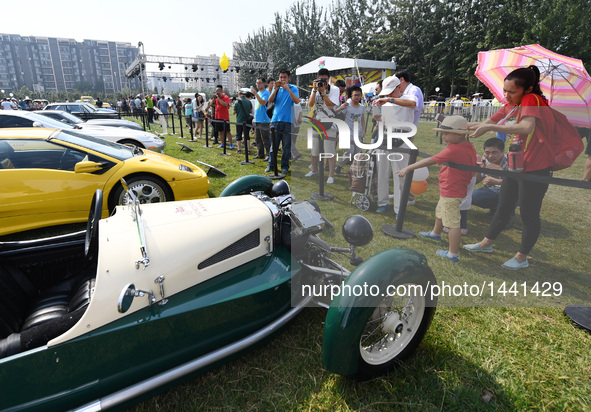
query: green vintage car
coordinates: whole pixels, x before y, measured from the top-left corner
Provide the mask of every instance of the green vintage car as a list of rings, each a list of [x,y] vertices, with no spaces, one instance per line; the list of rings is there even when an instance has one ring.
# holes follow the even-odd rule
[[[103,200],[100,191],[95,192],[86,231],[39,240],[0,243],[0,410],[100,410],[132,403],[139,398],[179,383],[257,345],[295,317],[305,306],[318,305],[328,308],[324,332],[323,361],[328,369],[339,374],[369,376],[381,373],[411,353],[424,337],[434,313],[436,301],[429,297],[429,287],[437,283],[423,255],[408,249],[388,249],[362,262],[355,248],[371,241],[373,233],[370,223],[360,215],[346,219],[342,232],[350,248],[331,247],[318,236],[329,223],[312,202],[296,202],[283,181],[274,184],[264,176],[246,176],[228,186],[219,198],[140,205],[133,191],[126,192],[131,201],[106,219],[99,219]],[[339,253],[357,267],[351,273],[333,258]],[[390,294],[392,288],[409,292],[402,296]]]

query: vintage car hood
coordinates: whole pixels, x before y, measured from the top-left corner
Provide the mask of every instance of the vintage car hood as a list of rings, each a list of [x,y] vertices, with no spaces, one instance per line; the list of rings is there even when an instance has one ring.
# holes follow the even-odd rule
[[[138,289],[153,292],[157,300],[161,301],[160,287],[154,280],[164,275],[163,285],[166,298],[271,252],[273,248],[273,226],[271,212],[265,204],[252,195],[141,205],[141,216],[145,230],[145,243],[150,263],[145,269],[141,264],[136,269],[136,262],[142,258],[137,223],[132,217],[131,206],[118,206],[115,215],[99,222],[99,257],[95,290],[88,309],[78,323],[63,335],[49,342],[50,346],[75,338],[148,306],[148,297],[135,298],[129,310],[124,314],[118,312],[117,301],[127,285],[132,284]]]

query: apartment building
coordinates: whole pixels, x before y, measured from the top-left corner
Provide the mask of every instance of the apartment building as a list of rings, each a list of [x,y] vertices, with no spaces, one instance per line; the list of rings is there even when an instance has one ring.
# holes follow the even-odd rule
[[[127,87],[134,90],[140,87],[139,79],[126,79],[125,68],[137,57],[138,48],[126,42],[117,42],[94,40],[84,40],[80,42],[72,39],[6,34],[0,33],[0,88],[6,92],[17,91],[24,86],[31,90],[41,92],[53,90],[72,92],[77,83],[84,82],[91,83],[95,89],[108,93],[118,92]]]

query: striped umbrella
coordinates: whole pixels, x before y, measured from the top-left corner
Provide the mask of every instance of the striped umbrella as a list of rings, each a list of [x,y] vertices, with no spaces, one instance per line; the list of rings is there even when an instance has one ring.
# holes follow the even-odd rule
[[[581,60],[561,55],[546,49],[538,44],[534,44],[508,49],[494,50],[478,53],[478,65],[475,74],[491,91],[499,101],[504,101],[503,90],[504,78],[515,69],[536,65],[540,71],[540,85],[543,93],[552,107],[566,115],[569,120],[573,125],[583,127],[591,127],[591,78],[584,67]]]

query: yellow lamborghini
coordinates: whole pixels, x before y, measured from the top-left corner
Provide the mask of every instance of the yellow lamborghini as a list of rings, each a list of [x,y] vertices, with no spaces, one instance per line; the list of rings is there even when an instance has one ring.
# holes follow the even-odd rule
[[[128,185],[138,196],[141,203],[151,203],[208,197],[209,181],[205,172],[194,164],[140,148],[127,146],[67,130],[59,130],[39,128],[0,129],[0,236],[12,233],[43,227],[87,221],[89,206],[96,189],[102,189],[105,199],[102,206],[102,216],[106,218],[116,205],[127,203],[127,198],[119,180],[123,177]]]

